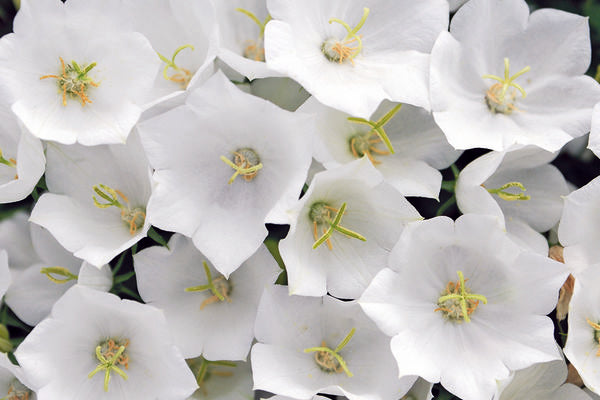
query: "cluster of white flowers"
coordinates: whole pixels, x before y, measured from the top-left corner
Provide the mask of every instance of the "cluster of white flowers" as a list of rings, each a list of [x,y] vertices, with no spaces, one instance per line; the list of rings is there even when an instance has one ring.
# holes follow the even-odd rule
[[[353,400],[430,400],[443,390],[464,400],[591,400],[600,389],[600,177],[578,190],[551,163],[565,144],[590,132],[589,147],[600,157],[600,84],[586,74],[591,56],[588,18],[553,9],[530,10],[525,0],[71,0],[22,0],[12,33],[0,38],[0,202],[22,205],[0,224],[0,400],[124,400],[251,399],[258,394],[278,400],[317,400],[333,394]],[[443,190],[450,198],[427,220],[405,196],[438,200]],[[461,170],[454,164],[466,150],[487,149]],[[454,220],[443,215],[455,202],[462,215]],[[563,247],[548,248],[553,234]]]

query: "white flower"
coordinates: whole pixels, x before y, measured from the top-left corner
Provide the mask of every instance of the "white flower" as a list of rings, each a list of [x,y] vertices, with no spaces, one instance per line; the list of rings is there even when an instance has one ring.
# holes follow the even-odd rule
[[[67,3],[52,1],[23,1],[14,22],[14,33],[4,36],[0,41],[0,83],[8,89],[10,101],[14,112],[34,136],[67,144],[78,142],[87,145],[124,142],[133,126],[139,118],[160,65],[160,60],[145,37],[134,31],[126,19],[120,0],[71,0]]]
[[[37,325],[17,349],[15,355],[40,399],[99,399],[146,400],[150,398],[171,399],[186,399],[198,388],[194,377],[177,348],[172,344],[165,320],[161,312],[153,307],[128,300],[121,300],[114,295],[76,286],[68,291],[54,306],[50,317]]]
[[[134,264],[139,292],[145,302],[163,310],[175,343],[179,347],[186,358],[202,356],[209,360],[245,360],[254,338],[254,323],[260,297],[265,287],[274,283],[280,270],[275,261],[265,246],[261,246],[256,253],[226,279],[207,263],[205,258],[196,248],[191,240],[176,233],[169,242],[169,250],[164,247],[155,246],[141,251],[134,256]]]
[[[510,371],[525,368],[535,363],[560,359],[553,336],[553,323],[546,316],[556,305],[558,291],[567,276],[567,271],[561,264],[535,253],[523,251],[508,239],[496,218],[470,214],[461,216],[454,222],[445,216],[407,225],[390,256],[389,263],[397,272],[385,268],[377,275],[358,301],[364,310],[388,336],[392,336],[391,348],[398,364],[400,375],[418,375],[430,382],[439,382],[450,391],[464,400],[491,399],[496,389],[496,380],[508,378]]]
[[[583,75],[589,66],[591,51],[587,18],[553,9],[540,9],[529,15],[529,8],[524,0],[472,0],[460,8],[452,20],[450,33],[442,33],[435,43],[431,55],[431,72],[430,76],[431,108],[436,121],[454,147],[458,149],[481,147],[501,151],[516,143],[526,145],[531,144],[552,152],[556,151],[573,138],[589,132],[593,106],[600,100],[600,85],[591,77]]]
[[[271,69],[265,62],[264,33],[266,23],[271,19],[266,7],[266,0],[219,0],[214,2],[217,14],[219,34],[219,48],[218,57],[230,68],[243,77],[247,77],[251,81],[257,78],[262,78],[280,76],[281,74]],[[225,73],[230,75],[226,68],[224,68]]]
[[[24,199],[32,192],[45,170],[45,158],[41,141],[30,134],[16,118],[9,108],[0,106],[0,203],[9,203]]]
[[[0,394],[3,400],[37,400],[36,394],[30,389],[30,385],[20,367],[12,364],[6,354],[0,353]]]
[[[367,286],[376,273],[386,266],[387,257],[406,223],[420,219],[419,214],[401,194],[383,180],[383,176],[375,169],[367,158],[363,157],[341,167],[316,174],[305,194],[289,212],[294,218],[287,237],[280,242],[280,251],[287,270],[290,294],[310,296],[322,296],[328,292],[337,297],[351,299],[357,298]]]
[[[563,205],[562,197],[568,194],[569,190],[566,182],[560,171],[549,163],[557,156],[532,146],[508,152],[490,152],[473,161],[461,171],[456,184],[456,197],[458,206],[462,213],[471,213],[497,216],[504,224],[513,239],[521,241],[542,254],[547,254],[548,248],[546,238],[536,232],[547,232],[559,222]]]
[[[311,160],[311,141],[313,122],[311,117],[282,110],[268,102],[240,91],[218,72],[201,87],[190,94],[185,104],[155,118],[141,123],[138,127],[151,164],[155,169],[153,195],[148,205],[148,213],[152,224],[162,229],[178,232],[193,238],[194,244],[226,278],[259,248],[267,234],[265,223],[288,223],[289,218],[285,212],[297,199],[302,189]]]
[[[516,372],[508,379],[500,383],[498,390],[493,400],[520,400],[524,399],[531,400],[591,400],[589,396],[580,388],[570,383],[564,383],[567,378],[567,366],[564,359],[544,363],[540,363]]]
[[[565,198],[563,211],[558,231],[560,243],[564,246],[564,257],[566,265],[570,268],[572,273],[576,276],[590,266],[600,263],[600,249],[597,244],[600,239],[600,233],[597,228],[600,224],[600,177],[597,177],[584,186],[572,192]]]
[[[336,167],[366,155],[383,175],[386,181],[406,196],[418,196],[438,198],[442,177],[437,169],[445,169],[456,160],[461,153],[451,147],[429,113],[423,109],[407,105],[400,105],[384,101],[369,120],[361,119],[322,105],[315,98],[311,98],[298,109],[302,112],[311,113],[317,115],[317,131],[314,157],[328,169]]]
[[[104,291],[108,291],[112,285],[112,276],[110,268],[107,264],[100,270],[75,257],[61,246],[48,231],[27,221],[28,215],[22,212],[18,212],[14,216],[0,224],[0,248],[7,249],[12,283],[7,292],[5,298],[6,303],[20,319],[29,325],[34,326],[49,314],[54,303],[72,286],[77,283]],[[18,259],[18,251],[23,248],[31,249],[29,254],[30,260],[25,264],[19,264]],[[16,242],[24,242],[16,246],[12,244]]]
[[[147,37],[156,52],[155,56],[161,58],[162,65],[154,83],[152,98],[171,95],[175,92],[193,87],[208,78],[214,71],[213,63],[218,49],[217,27],[214,6],[210,0],[185,1],[167,0],[137,0],[125,2],[131,20],[135,29]]]
[[[355,302],[343,302],[328,296],[321,298],[312,298],[289,296],[285,287],[276,285],[264,292],[258,311],[255,332],[258,343],[254,345],[251,354],[253,375],[255,388],[298,399],[312,399],[315,394],[320,393],[346,396],[351,400],[378,400],[402,397],[410,388],[417,377],[398,378],[398,373],[385,336],[366,317]]]
[[[197,359],[188,360],[188,364],[196,377],[200,388],[187,400],[253,400],[254,398],[252,373],[250,363],[238,361],[234,362],[228,361],[209,361],[201,357]]]
[[[146,206],[151,193],[150,169],[137,135],[131,135],[126,145],[122,144],[88,147],[77,145],[67,146],[56,144],[48,144],[46,182],[50,193],[43,194],[35,205],[30,218],[31,221],[48,229],[61,245],[78,257],[98,267],[107,263],[114,257],[145,237],[150,225],[146,216]]]
[[[564,350],[565,355],[574,366],[588,388],[596,393],[600,393],[600,306],[600,293],[597,289],[600,282],[600,270],[596,268],[588,268],[576,277],[573,295],[569,306],[568,323],[569,328],[566,344]]]
[[[384,99],[430,108],[427,85],[429,60],[429,53],[436,38],[448,26],[448,3],[444,0],[370,0],[368,9],[362,0],[308,0],[299,2],[292,0],[267,0],[267,7],[273,20],[268,23],[265,30],[265,53],[268,66],[296,80],[322,103],[357,117],[369,118]]]

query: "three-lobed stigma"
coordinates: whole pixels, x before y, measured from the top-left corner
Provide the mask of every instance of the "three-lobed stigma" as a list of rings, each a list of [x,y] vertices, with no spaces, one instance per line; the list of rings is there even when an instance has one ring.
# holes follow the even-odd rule
[[[352,328],[350,332],[342,340],[334,350],[328,347],[325,341],[321,341],[321,346],[304,349],[304,353],[315,353],[314,358],[315,362],[322,371],[329,373],[340,373],[344,372],[349,377],[353,376],[348,367],[346,362],[339,353],[348,343],[356,332],[356,328]]]
[[[185,90],[189,84],[192,77],[192,73],[191,71],[176,64],[175,60],[179,53],[183,50],[188,48],[192,51],[194,51],[194,47],[189,44],[178,47],[175,51],[170,59],[157,52],[157,54],[161,60],[165,63],[165,67],[164,67],[162,72],[164,79],[174,82],[180,85],[181,88]],[[169,76],[169,70],[171,69],[175,70],[173,74]]]
[[[508,58],[504,58],[504,77],[500,77],[495,75],[484,75],[483,79],[491,79],[498,82],[494,84],[486,91],[485,97],[485,101],[488,108],[494,114],[498,113],[508,115],[517,109],[515,103],[519,92],[524,99],[526,96],[526,91],[520,85],[515,82],[516,79],[530,70],[529,65],[510,77],[510,64]]]
[[[264,37],[264,33],[267,23],[271,20],[271,16],[268,14],[264,21],[261,21],[255,14],[248,10],[241,8],[236,8],[235,11],[242,13],[253,21],[259,28],[259,35],[256,40],[250,39],[244,41],[244,46],[242,54],[244,57],[251,60],[265,62]]]
[[[322,243],[327,243],[329,250],[334,249],[330,238],[334,231],[341,233],[348,237],[357,239],[362,241],[366,241],[365,237],[358,233],[342,226],[341,225],[341,219],[345,212],[347,205],[344,201],[339,210],[330,206],[327,202],[319,201],[312,204],[309,211],[309,218],[313,225],[313,232],[315,241],[312,247],[314,249],[318,248]],[[318,232],[322,228],[323,234],[319,237]],[[336,215],[332,218],[333,212]]]
[[[121,219],[129,228],[129,232],[132,236],[136,234],[138,230],[142,229],[145,223],[146,214],[145,213],[145,208],[140,206],[136,207],[131,207],[129,200],[121,191],[102,184],[93,186],[93,190],[98,196],[106,201],[106,203],[101,203],[94,195],[93,197],[94,205],[99,208],[104,208],[115,207],[121,210]]]
[[[335,22],[341,25],[347,31],[347,35],[341,40],[334,37],[329,38],[322,42],[321,47],[321,51],[327,60],[341,64],[348,61],[353,65],[354,64],[354,60],[362,51],[363,45],[361,35],[357,34],[366,21],[370,11],[370,9],[365,7],[363,10],[363,16],[354,28],[352,28],[345,22],[337,18],[331,18],[329,21],[330,24]]]
[[[470,322],[470,315],[477,309],[481,302],[487,305],[487,300],[485,296],[471,293],[465,284],[466,280],[462,271],[457,271],[458,281],[449,281],[437,302],[438,307],[433,312],[440,311],[445,319],[457,323],[466,322]]]
[[[111,374],[113,372],[120,376],[125,380],[127,380],[128,376],[121,368],[129,369],[129,357],[127,352],[127,348],[129,345],[129,339],[122,339],[108,338],[100,343],[95,350],[95,355],[99,365],[92,371],[88,375],[89,380],[100,371],[104,371],[104,391],[108,393]]]

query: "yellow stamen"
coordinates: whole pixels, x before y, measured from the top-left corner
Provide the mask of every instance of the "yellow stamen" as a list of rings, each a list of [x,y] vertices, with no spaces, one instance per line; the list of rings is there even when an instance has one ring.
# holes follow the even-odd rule
[[[363,10],[363,16],[356,26],[352,28],[345,22],[337,18],[331,18],[329,21],[330,24],[335,22],[343,26],[346,30],[347,34],[341,41],[335,38],[331,38],[323,42],[320,49],[328,60],[340,63],[340,64],[347,60],[354,64],[354,58],[361,53],[363,45],[361,35],[357,35],[357,33],[365,23],[370,11],[366,6]]]
[[[67,96],[74,98],[78,98],[82,106],[92,103],[92,101],[87,94],[88,87],[98,87],[99,83],[93,81],[87,74],[96,66],[95,62],[90,64],[85,67],[81,67],[77,62],[71,60],[71,64],[65,64],[63,58],[59,57],[61,65],[61,74],[59,75],[50,74],[41,76],[39,80],[50,79],[56,79],[62,96],[62,102],[63,106],[67,106]]]

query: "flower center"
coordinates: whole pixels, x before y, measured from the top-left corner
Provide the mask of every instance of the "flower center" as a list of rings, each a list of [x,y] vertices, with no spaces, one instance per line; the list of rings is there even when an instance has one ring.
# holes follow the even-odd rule
[[[156,53],[162,61],[166,64],[163,70],[163,75],[164,79],[174,82],[180,85],[182,89],[186,89],[191,79],[192,75],[191,71],[177,65],[175,59],[180,52],[185,49],[190,48],[193,52],[194,48],[192,45],[187,44],[179,47],[175,50],[170,60],[158,52]],[[173,69],[174,73],[172,75],[168,75],[169,69]]]
[[[370,12],[369,8],[363,8],[363,16],[356,26],[352,28],[345,22],[336,18],[331,18],[329,21],[330,24],[335,22],[343,26],[347,30],[347,35],[341,40],[334,38],[327,38],[321,45],[321,52],[324,54],[325,58],[332,62],[343,63],[348,60],[354,65],[354,58],[360,54],[362,50],[362,40],[361,35],[357,35],[357,33],[363,26]]]
[[[87,74],[96,66],[96,63],[94,62],[86,66],[80,66],[77,62],[73,61],[69,64],[65,64],[64,60],[60,57],[59,57],[61,65],[61,75],[45,75],[39,78],[41,80],[51,78],[57,79],[58,86],[62,94],[62,102],[63,106],[67,106],[67,96],[71,98],[78,99],[80,100],[82,106],[92,102],[88,97],[87,92],[90,86],[94,87],[98,87],[99,83],[93,81]]]
[[[15,379],[9,384],[7,395],[0,400],[29,400],[33,397],[33,392],[19,381]]]
[[[393,147],[384,129],[384,125],[401,109],[402,104],[398,104],[392,109],[377,121],[372,121],[361,118],[348,117],[348,121],[369,126],[371,129],[367,132],[363,132],[350,136],[348,143],[352,153],[356,158],[360,158],[366,155],[374,165],[382,163],[375,159],[372,153],[382,156],[395,153]],[[378,147],[382,143],[387,147],[387,151]]]
[[[532,196],[522,193],[527,190],[521,182],[508,182],[500,187],[493,189],[486,189],[489,193],[498,195],[502,199],[506,201],[526,200],[530,200]],[[511,188],[517,188],[520,192],[518,193],[513,193],[506,190]]]
[[[256,61],[265,61],[264,38],[264,33],[266,25],[271,19],[271,15],[267,15],[266,19],[262,21],[253,13],[245,9],[240,8],[236,8],[235,10],[245,15],[258,25],[260,32],[258,39],[254,40],[247,40],[244,42],[243,57]]]
[[[596,355],[598,357],[600,357],[600,323],[595,323],[588,319],[586,319],[587,323],[594,329],[594,333],[593,338],[594,336],[594,342],[598,345],[598,349]]]
[[[327,347],[326,342],[322,341],[320,347],[315,347],[304,349],[304,353],[308,353],[315,352],[314,358],[315,362],[322,371],[329,373],[338,373],[345,372],[348,377],[352,377],[353,375],[349,370],[345,361],[339,353],[348,343],[357,329],[353,328],[334,350]]]
[[[228,181],[229,185],[233,183],[237,176],[242,176],[246,182],[250,182],[257,176],[258,172],[263,166],[257,153],[253,149],[247,148],[242,148],[233,152],[233,157],[229,159],[222,155],[220,159],[236,171],[235,172]]]
[[[224,371],[216,368],[219,367],[227,367],[234,368],[237,366],[235,362],[227,361],[211,361],[207,360],[202,357],[197,357],[199,358],[185,360],[194,374],[198,385],[204,396],[208,395],[206,388],[207,381],[213,376],[229,377],[233,376],[233,371]]]
[[[493,113],[499,113],[507,115],[511,114],[514,110],[518,110],[515,105],[515,102],[519,92],[524,99],[526,96],[526,92],[520,85],[515,82],[516,78],[531,70],[530,69],[529,65],[510,77],[509,68],[509,59],[504,57],[504,78],[494,75],[484,75],[483,78],[495,80],[498,82],[494,84],[486,91],[485,100],[489,110]]]
[[[433,312],[440,311],[445,319],[458,323],[466,322],[470,322],[470,315],[478,308],[480,301],[487,305],[487,299],[482,295],[476,294],[472,294],[469,289],[465,286],[465,279],[462,271],[457,271],[459,281],[449,281],[437,302],[438,307]]]
[[[100,203],[94,195],[93,200],[96,207],[101,208],[108,208],[113,206],[121,210],[121,219],[129,228],[129,232],[132,236],[136,234],[138,230],[144,226],[146,216],[144,207],[131,207],[128,198],[120,191],[101,184],[93,186],[94,192],[103,199],[107,201],[107,203]],[[120,197],[123,202],[119,201]]]
[[[313,249],[317,248],[326,241],[329,250],[332,250],[332,244],[330,238],[334,231],[337,231],[351,238],[355,238],[362,241],[366,241],[365,237],[356,232],[346,228],[340,225],[342,217],[345,211],[347,203],[343,202],[339,210],[332,207],[327,203],[322,201],[319,201],[312,204],[309,211],[309,218],[313,224],[313,232],[315,240],[313,245]],[[319,229],[322,229],[323,233],[321,237],[318,236]],[[335,217],[332,218],[332,213],[335,212]]]
[[[121,366],[128,370],[129,362],[129,357],[126,350],[129,345],[129,339],[123,339],[109,338],[99,343],[95,350],[95,355],[99,363],[97,367],[88,375],[90,379],[99,372],[103,370],[105,371],[104,383],[104,391],[108,392],[109,383],[111,375],[111,372],[115,372],[125,380],[129,379],[127,375],[120,367]]]
[[[201,311],[207,305],[220,301],[224,301],[231,302],[230,294],[231,294],[233,287],[230,281],[223,276],[222,275],[215,279],[213,279],[208,265],[206,261],[203,261],[203,266],[208,283],[207,284],[191,287],[184,289],[185,292],[200,292],[208,290],[213,294],[203,301],[200,307]]]

